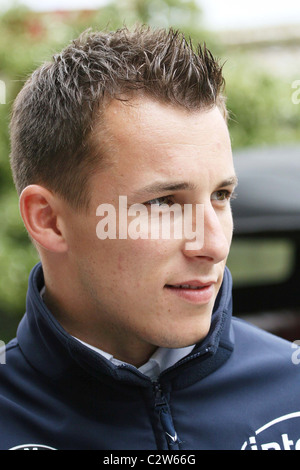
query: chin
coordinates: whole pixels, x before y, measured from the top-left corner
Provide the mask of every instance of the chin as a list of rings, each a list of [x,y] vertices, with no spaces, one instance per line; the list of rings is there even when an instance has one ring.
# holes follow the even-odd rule
[[[192,326],[188,331],[186,326],[181,329],[182,330],[175,331],[170,328],[166,334],[158,339],[152,344],[156,344],[157,346],[171,349],[188,347],[198,343],[204,339],[207,335],[209,331],[210,327],[210,321],[202,322],[202,324],[199,328],[199,324],[193,328]],[[163,332],[161,330],[160,334]]]

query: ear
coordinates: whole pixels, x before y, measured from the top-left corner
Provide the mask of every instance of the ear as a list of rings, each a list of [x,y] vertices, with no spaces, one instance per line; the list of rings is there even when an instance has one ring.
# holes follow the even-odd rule
[[[34,184],[26,187],[22,192],[20,196],[20,212],[26,228],[30,235],[38,245],[51,252],[60,253],[66,252],[68,247],[63,235],[60,230],[59,223],[60,217],[59,208],[60,206],[58,198],[45,188],[39,185]]]

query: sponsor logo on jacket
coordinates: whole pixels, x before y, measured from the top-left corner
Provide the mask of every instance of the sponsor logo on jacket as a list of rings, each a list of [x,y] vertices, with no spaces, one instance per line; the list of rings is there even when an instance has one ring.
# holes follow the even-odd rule
[[[21,444],[23,445],[18,445],[9,449],[10,450],[58,450],[56,449],[46,445],[40,444]]]
[[[276,418],[262,426],[257,430],[242,445],[241,450],[300,450],[300,411],[290,413]]]

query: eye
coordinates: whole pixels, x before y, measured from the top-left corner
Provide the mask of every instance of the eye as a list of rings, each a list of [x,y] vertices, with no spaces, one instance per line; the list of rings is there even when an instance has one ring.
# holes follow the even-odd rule
[[[151,200],[146,202],[145,205],[151,205],[160,206],[165,204],[166,205],[172,205],[173,203],[172,197],[170,196],[162,196],[164,197],[155,198]]]
[[[225,190],[219,190],[214,192],[212,195],[211,199],[214,200],[222,202],[224,201],[228,201],[236,197],[235,193],[231,191],[227,190],[223,189]]]

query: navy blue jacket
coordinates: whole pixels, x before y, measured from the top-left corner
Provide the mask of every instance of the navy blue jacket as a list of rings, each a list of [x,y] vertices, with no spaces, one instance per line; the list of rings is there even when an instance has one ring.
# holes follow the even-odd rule
[[[294,351],[289,343],[231,316],[231,275],[226,267],[223,283],[216,301],[210,333],[189,355],[162,373],[157,382],[153,382],[130,365],[116,366],[70,336],[53,317],[42,300],[39,292],[44,283],[42,269],[39,263],[31,273],[27,298],[27,312],[19,325],[16,338],[7,345],[6,364],[0,365],[0,449],[29,448],[66,450],[73,449],[140,450],[254,449],[300,449],[300,367],[292,359]]]

